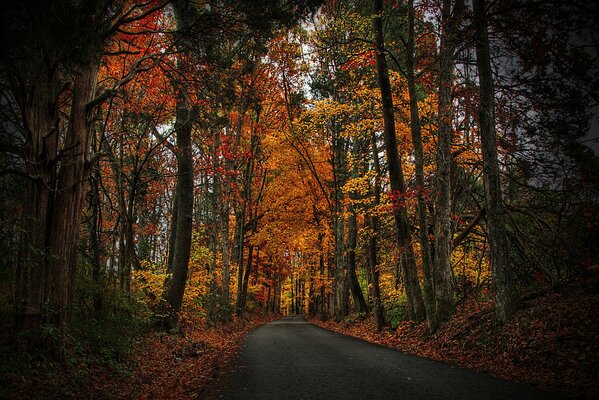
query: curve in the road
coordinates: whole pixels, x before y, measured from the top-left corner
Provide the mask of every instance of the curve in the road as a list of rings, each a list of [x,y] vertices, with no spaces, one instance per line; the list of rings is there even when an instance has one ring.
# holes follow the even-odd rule
[[[359,399],[396,399],[400,400],[437,399],[476,400],[515,399],[559,399],[555,395],[527,386],[500,380],[484,374],[419,357],[408,355],[392,349],[328,331],[313,325],[298,315],[281,319],[258,328],[249,335],[243,347],[235,369],[223,382],[223,391],[219,398],[232,400],[237,399],[338,399],[342,400]]]

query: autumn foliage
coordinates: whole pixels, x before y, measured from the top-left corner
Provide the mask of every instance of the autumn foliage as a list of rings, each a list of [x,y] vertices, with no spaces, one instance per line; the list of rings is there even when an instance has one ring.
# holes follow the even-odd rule
[[[1,386],[42,398],[47,384],[67,399],[99,393],[112,398],[192,398],[224,368],[247,331],[277,315],[309,314],[317,324],[417,354],[566,392],[592,390],[597,368],[595,283],[599,262],[598,161],[589,127],[597,106],[597,57],[586,44],[594,39],[589,15],[567,5],[529,1],[482,2],[482,13],[461,1],[257,1],[216,2],[123,0],[112,2],[49,2],[40,10],[27,0],[1,12],[2,56],[0,63],[0,261],[0,353]],[[486,48],[490,72],[483,74]]]

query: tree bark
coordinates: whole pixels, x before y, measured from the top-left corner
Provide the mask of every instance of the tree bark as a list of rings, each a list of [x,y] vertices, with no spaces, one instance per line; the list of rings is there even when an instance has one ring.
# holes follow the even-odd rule
[[[347,180],[347,170],[346,139],[340,136],[335,123],[332,128],[332,149],[331,163],[333,174],[334,206],[332,213],[332,221],[334,232],[334,285],[334,309],[336,321],[340,321],[349,314],[349,286],[347,260],[347,255],[345,250],[346,242],[346,234],[345,229],[346,225],[344,215],[344,198],[343,187]]]
[[[175,326],[178,322],[178,314],[181,309],[185,288],[187,281],[190,256],[191,252],[194,198],[194,182],[192,148],[192,137],[193,115],[192,106],[185,87],[183,83],[173,81],[173,86],[179,93],[177,98],[175,127],[177,152],[176,156],[177,160],[176,209],[176,221],[172,221],[176,225],[172,264],[172,275],[165,281],[163,297],[167,307],[164,322],[167,329]],[[182,0],[173,2],[173,8],[177,25],[177,33],[185,32],[195,23],[196,5],[187,1]],[[190,61],[179,60],[182,66]]]
[[[24,256],[25,263],[18,272],[17,307],[16,318],[17,330],[37,330],[42,322],[60,327],[63,331],[70,314],[77,261],[80,223],[84,192],[83,183],[89,173],[92,111],[88,106],[95,96],[100,57],[91,49],[85,60],[75,66],[69,122],[64,139],[59,143],[60,132],[58,112],[58,65],[40,65],[40,72],[28,99],[18,99],[28,137],[29,159],[37,170],[29,185],[26,207],[34,218],[26,229],[29,233],[27,240],[29,247]]]
[[[456,31],[461,9],[461,0],[457,0],[452,13],[451,6],[452,0],[442,0],[442,15],[439,57],[438,134],[438,139],[436,159],[437,170],[436,175],[436,193],[434,230],[435,234],[435,258],[434,271],[435,309],[436,322],[447,321],[453,314],[455,305],[452,292],[451,271],[451,222],[450,218],[451,206],[451,171],[452,101],[452,88],[454,76],[454,54],[456,46]],[[436,324],[432,328],[436,328]]]
[[[242,291],[240,301],[241,299],[240,308],[241,312],[240,315],[242,315],[246,305],[248,289],[250,275],[253,263],[253,254],[254,246],[250,244],[248,248],[248,253],[247,264],[244,272],[242,286]]]
[[[241,209],[237,216],[238,218],[238,247],[237,261],[238,263],[236,311],[237,315],[243,315],[244,297],[243,291],[244,277],[244,268],[243,264],[244,258],[244,252],[246,215],[251,205],[252,192],[251,187],[254,175],[254,167],[255,157],[252,157],[246,164],[245,176],[241,204]],[[258,148],[258,136],[252,135],[250,142],[250,150],[255,156]],[[248,268],[251,264],[251,259],[248,263]],[[249,220],[251,221],[251,214]],[[247,257],[251,257],[251,254]]]
[[[368,306],[366,302],[357,278],[356,269],[356,254],[357,238],[358,234],[357,229],[357,224],[355,212],[356,211],[350,210],[350,215],[348,219],[348,236],[347,263],[348,285],[352,295],[357,312],[363,314],[368,312]]]
[[[424,159],[421,128],[418,103],[418,96],[416,84],[415,69],[415,27],[414,4],[413,0],[408,0],[408,38],[406,46],[406,71],[409,95],[410,111],[411,134],[414,151],[415,172],[417,196],[417,204],[419,227],[419,235],[421,254],[422,266],[424,278],[424,299],[429,330],[434,331],[437,323],[435,305],[433,278],[431,266],[431,259],[430,244],[428,232],[428,217],[425,190],[424,167]]]
[[[505,218],[505,213],[502,201],[500,174],[495,136],[494,101],[494,87],[492,74],[485,4],[485,0],[473,0],[476,45],[477,65],[479,73],[480,91],[479,119],[483,158],[483,167],[487,220],[487,226],[496,302],[496,320],[502,324],[508,321],[519,308],[519,299],[509,258],[508,241],[504,224]]]
[[[368,260],[372,286],[373,307],[377,325],[377,330],[380,331],[385,324],[385,318],[384,309],[381,298],[379,279],[379,272],[377,268],[378,261],[377,252],[377,241],[379,229],[379,223],[378,216],[374,215],[370,216],[366,216],[372,230],[372,233],[368,243]],[[374,184],[375,207],[380,204],[381,178],[381,172],[378,154],[378,147],[376,141],[376,136],[373,132],[371,136],[372,155],[375,174],[375,186]]]
[[[164,298],[167,306],[165,323],[167,328],[172,328],[178,321],[178,313],[180,312],[188,273],[188,266],[191,252],[193,207],[194,203],[192,145],[191,135],[192,129],[192,113],[186,98],[180,97],[177,102],[176,118],[175,125],[177,153],[177,166],[178,170],[176,194],[177,205],[176,222],[176,239],[173,254],[172,273],[165,283]]]
[[[221,249],[223,273],[222,280],[222,298],[223,302],[228,308],[230,304],[230,292],[229,287],[231,278],[230,275],[230,262],[229,239],[229,227],[230,223],[229,214],[229,208],[228,201],[222,203],[221,216]]]
[[[92,270],[92,280],[96,289],[93,294],[93,310],[94,314],[99,314],[103,307],[103,297],[104,277],[105,272],[102,269],[102,246],[101,242],[102,220],[103,222],[100,200],[100,189],[99,189],[101,177],[100,171],[98,167],[95,167],[90,180],[91,185],[90,190],[90,207],[91,211],[89,231],[89,238],[91,254]],[[96,151],[100,149],[93,149]]]
[[[177,190],[175,189],[173,193],[171,218],[169,230],[168,252],[167,267],[167,273],[172,274],[173,268],[173,260],[175,248],[177,242],[176,237],[177,230],[178,200]]]
[[[385,147],[391,188],[393,194],[399,196],[404,195],[406,191],[401,162],[397,148],[395,132],[394,109],[385,51],[385,46],[382,22],[383,0],[375,0],[373,25],[375,37],[376,51],[376,63],[378,83],[381,95],[383,114]],[[411,239],[411,231],[408,221],[406,207],[395,203],[394,210],[394,216],[397,233],[397,237],[401,260],[401,265],[408,306],[408,318],[420,321],[426,313],[418,280],[417,269]]]

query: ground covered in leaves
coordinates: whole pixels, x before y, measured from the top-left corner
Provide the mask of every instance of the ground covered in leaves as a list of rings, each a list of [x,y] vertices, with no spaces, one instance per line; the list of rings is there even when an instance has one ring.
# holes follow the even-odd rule
[[[417,323],[403,322],[395,330],[387,329],[377,333],[374,318],[370,316],[363,318],[353,317],[339,323],[313,318],[312,322],[327,329],[391,347],[409,353],[484,372],[503,379],[529,384],[568,396],[583,398],[599,398],[599,295],[596,285],[583,285],[576,283],[529,299],[511,322],[502,327],[495,327],[493,303],[479,304],[469,303],[458,306],[457,315],[432,335],[427,332],[426,322]]]
[[[46,373],[31,377],[22,377],[22,382],[17,383],[18,392],[12,399],[187,399],[204,398],[204,393],[214,384],[219,384],[215,378],[229,369],[237,351],[247,333],[256,327],[279,317],[272,314],[251,314],[222,325],[208,328],[203,320],[191,320],[182,325],[182,333],[170,334],[155,332],[149,334],[137,344],[133,352],[124,363],[110,367],[102,367],[79,364],[59,367],[54,373]]]

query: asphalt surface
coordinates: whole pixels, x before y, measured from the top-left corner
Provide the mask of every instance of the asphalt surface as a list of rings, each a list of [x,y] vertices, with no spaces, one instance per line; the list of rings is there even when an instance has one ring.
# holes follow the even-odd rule
[[[221,399],[373,399],[400,399],[404,400],[429,399],[454,399],[461,400],[478,399],[559,399],[554,395],[527,386],[496,379],[490,376],[427,359],[404,354],[398,351],[325,330],[308,323],[300,315],[281,319],[258,328],[248,336],[239,356],[235,369],[224,379]]]

